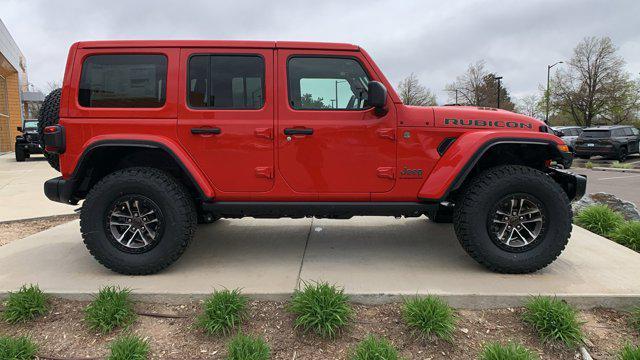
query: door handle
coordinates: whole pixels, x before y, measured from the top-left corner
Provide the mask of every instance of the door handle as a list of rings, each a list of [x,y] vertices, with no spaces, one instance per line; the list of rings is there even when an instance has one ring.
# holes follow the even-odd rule
[[[217,127],[212,127],[214,128],[205,127],[207,128],[191,128],[191,133],[194,134],[212,134],[216,135],[221,133],[221,129]]]
[[[285,128],[284,130],[284,134],[287,135],[312,135],[314,131],[312,128]]]

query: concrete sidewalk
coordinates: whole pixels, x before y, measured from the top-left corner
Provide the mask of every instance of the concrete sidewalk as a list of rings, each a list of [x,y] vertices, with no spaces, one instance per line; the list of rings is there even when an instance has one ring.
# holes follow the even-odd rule
[[[59,172],[50,167],[43,155],[33,155],[24,162],[16,162],[14,153],[0,154],[0,222],[68,214],[72,214],[76,207],[51,201],[44,196],[43,187],[44,181],[51,178],[61,176]]]
[[[0,247],[0,295],[13,290],[25,283],[37,283],[47,292],[66,297],[86,299],[103,285],[119,285],[132,288],[137,296],[146,300],[178,302],[190,298],[201,298],[216,288],[242,288],[244,292],[257,298],[286,299],[304,281],[324,280],[343,286],[355,301],[372,303],[398,300],[402,296],[420,294],[437,294],[443,296],[454,306],[466,308],[488,308],[520,305],[523,299],[532,294],[559,295],[582,307],[601,306],[623,308],[640,301],[640,254],[576,227],[567,249],[555,263],[534,275],[505,275],[489,272],[469,258],[456,241],[451,225],[433,224],[423,218],[398,220],[385,217],[359,217],[349,220],[258,220],[254,219],[222,220],[210,225],[201,226],[192,245],[178,262],[160,274],[136,277],[119,275],[104,268],[91,257],[82,243],[77,220]]]

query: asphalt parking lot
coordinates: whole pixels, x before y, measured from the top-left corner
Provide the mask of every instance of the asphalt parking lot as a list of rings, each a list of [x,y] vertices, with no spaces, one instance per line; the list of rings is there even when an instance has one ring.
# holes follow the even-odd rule
[[[583,174],[588,177],[587,186],[587,193],[606,192],[614,195],[620,199],[634,203],[637,207],[640,202],[640,173],[605,171],[590,170],[585,168],[572,168],[571,171],[579,174]]]

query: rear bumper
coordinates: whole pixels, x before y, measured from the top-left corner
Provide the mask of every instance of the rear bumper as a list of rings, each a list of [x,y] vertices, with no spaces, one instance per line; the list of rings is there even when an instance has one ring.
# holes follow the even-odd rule
[[[53,201],[74,205],[78,203],[78,199],[73,198],[73,191],[75,182],[70,180],[66,180],[61,177],[58,177],[47,180],[44,184],[44,192],[47,198]]]
[[[587,177],[584,175],[579,175],[574,173],[570,171],[558,169],[552,169],[551,176],[565,191],[570,201],[576,201],[582,198],[586,191]]]

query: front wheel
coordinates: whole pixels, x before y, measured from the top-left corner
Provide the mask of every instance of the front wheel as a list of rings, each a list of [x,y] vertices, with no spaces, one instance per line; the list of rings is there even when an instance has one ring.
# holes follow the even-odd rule
[[[129,168],[118,171],[106,176],[91,189],[83,204],[80,219],[81,230],[85,245],[93,256],[106,267],[118,273],[133,275],[152,274],[164,269],[178,259],[186,249],[194,234],[196,227],[196,209],[189,193],[183,185],[170,175],[160,170],[151,168]]]
[[[461,245],[470,256],[478,262],[493,271],[504,273],[530,273],[543,268],[555,260],[564,249],[570,236],[572,213],[569,200],[562,188],[546,174],[538,170],[523,166],[508,165],[488,169],[476,177],[465,186],[454,211],[454,228]]]
[[[628,152],[626,148],[625,147],[621,147],[618,152],[617,156],[617,160],[618,160],[621,162],[625,161],[628,155]]]

